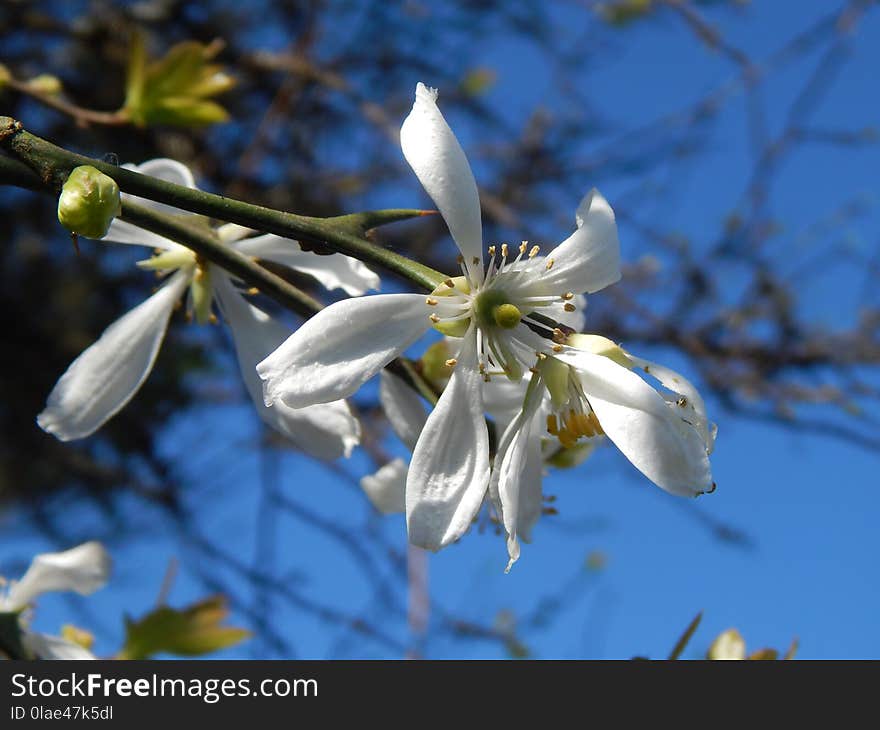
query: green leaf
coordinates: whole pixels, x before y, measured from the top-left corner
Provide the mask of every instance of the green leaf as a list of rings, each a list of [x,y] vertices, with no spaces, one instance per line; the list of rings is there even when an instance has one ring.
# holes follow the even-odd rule
[[[118,659],[145,659],[159,653],[167,653],[189,656],[204,655],[239,643],[251,635],[248,630],[220,625],[229,613],[225,596],[212,596],[179,610],[162,605],[136,622],[126,618],[126,638],[124,646],[118,655]]]

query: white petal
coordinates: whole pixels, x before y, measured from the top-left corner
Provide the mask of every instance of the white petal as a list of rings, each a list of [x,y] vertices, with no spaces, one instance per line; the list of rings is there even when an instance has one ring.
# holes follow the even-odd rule
[[[412,544],[436,551],[456,540],[467,530],[481,505],[489,483],[489,454],[488,433],[483,412],[481,393],[482,379],[477,370],[476,341],[473,325],[465,335],[452,377],[427,421],[413,453],[406,484],[406,508],[409,539]]]
[[[289,334],[287,328],[247,301],[237,292],[226,274],[215,268],[212,272],[218,304],[224,317],[230,326],[240,369],[247,390],[261,419],[268,425],[288,438],[302,450],[319,459],[330,460],[343,456],[348,457],[360,440],[360,425],[346,402],[342,400],[295,409],[280,402],[268,408],[263,401],[262,383],[256,371],[256,364],[277,347]]]
[[[507,572],[519,558],[520,550],[517,538],[521,528],[525,529],[526,537],[541,513],[542,500],[541,479],[542,462],[541,453],[541,430],[536,421],[545,389],[541,381],[534,381],[527,392],[522,411],[510,424],[500,440],[496,460],[497,466],[491,477],[498,482],[496,487],[501,514],[507,535],[508,560]]]
[[[600,355],[569,350],[559,354],[558,358],[576,367],[585,393],[605,433],[634,465],[653,482],[668,492],[682,496],[694,496],[712,490],[711,471],[705,445],[698,431],[679,416],[674,405],[670,405],[648,384],[635,373]]]
[[[411,112],[402,125],[400,135],[403,154],[445,220],[474,280],[482,278],[482,236],[480,203],[476,184],[464,151],[436,105],[437,92],[418,83],[415,101]],[[474,257],[478,259],[478,265],[473,264]]]
[[[418,394],[400,378],[383,369],[380,375],[380,386],[379,397],[384,411],[394,431],[397,435],[409,449],[413,450],[428,416]]]
[[[502,433],[507,427],[521,412],[527,388],[531,378],[531,373],[526,372],[523,378],[518,381],[513,381],[505,377],[494,377],[489,381],[483,383],[483,396],[485,409],[493,419]]]
[[[7,596],[4,608],[8,611],[15,611],[26,607],[38,596],[46,592],[61,591],[74,591],[82,595],[87,595],[99,589],[106,583],[111,567],[111,558],[100,542],[90,541],[63,552],[40,554],[34,558],[29,568],[21,580],[13,584]]]
[[[268,234],[262,236],[240,240],[235,243],[235,248],[243,253],[282,264],[313,277],[329,290],[340,288],[351,296],[359,296],[370,290],[377,290],[380,286],[379,276],[357,259],[341,254],[319,255],[309,251],[303,251],[297,241]]]
[[[135,245],[166,250],[175,250],[183,247],[172,241],[156,234],[117,218],[115,218],[112,222],[105,237],[100,240],[104,242]]]
[[[79,645],[60,637],[34,632],[23,632],[22,642],[32,655],[39,659],[46,660],[92,660],[97,659],[91,652]]]
[[[592,293],[618,281],[621,277],[619,240],[613,211],[607,201],[597,190],[593,188],[585,197],[578,208],[576,216],[578,228],[573,234],[548,254],[547,258],[554,261],[552,269],[541,279],[557,292]]]
[[[276,350],[257,365],[257,371],[264,384],[264,399],[267,404],[282,401],[295,408],[347,397],[425,333],[430,325],[425,297],[417,294],[387,294],[348,299],[332,304],[307,321]]]
[[[94,432],[128,403],[151,371],[166,330],[171,313],[188,283],[188,275],[179,271],[157,292],[108,327],[97,341],[80,355],[62,376],[49,396],[46,408],[36,419],[40,427],[64,441],[86,437]]]
[[[698,431],[705,444],[709,454],[713,452],[716,427],[708,421],[705,404],[703,399],[694,385],[681,374],[662,365],[627,354],[635,366],[640,368],[661,382],[667,389],[684,397],[686,402],[678,407],[688,410],[689,415],[682,414]]]
[[[360,482],[362,488],[374,506],[383,514],[401,513],[405,511],[405,497],[407,474],[407,464],[401,459],[397,458],[384,465],[374,474],[363,477]]]

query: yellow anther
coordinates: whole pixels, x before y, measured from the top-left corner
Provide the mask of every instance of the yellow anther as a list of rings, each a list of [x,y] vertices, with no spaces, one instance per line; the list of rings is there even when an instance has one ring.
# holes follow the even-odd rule
[[[553,267],[554,263],[554,259],[548,259],[545,266],[546,270],[550,270]]]
[[[440,317],[434,313],[433,313],[429,316],[429,318],[432,322],[436,324],[436,323],[440,322]]]
[[[531,249],[528,254],[529,258],[533,258],[539,253],[540,249],[539,245],[534,245]]]
[[[574,312],[576,309],[575,305],[571,304],[570,302],[566,302],[564,305],[564,310],[568,312]]]
[[[591,411],[589,415],[589,419],[595,430],[598,435],[604,435],[604,431],[595,413],[596,412]]]
[[[495,255],[496,251],[496,245],[492,245],[488,247],[488,254],[490,257]]]
[[[537,352],[536,354],[539,360],[544,360],[548,359],[546,354],[541,352]]]
[[[507,244],[505,242],[501,247],[502,257],[507,258],[509,253],[509,249]]]
[[[560,344],[554,344],[551,349],[555,352],[558,353],[563,351],[563,346]]]
[[[210,313],[208,319],[209,323],[215,326],[218,322],[218,318],[214,313]]]
[[[562,344],[565,342],[566,336],[562,330],[558,328],[554,328],[552,332],[553,340],[558,344]]]
[[[547,431],[552,435],[556,436],[559,432],[558,427],[557,420],[555,415],[552,414],[547,416]]]
[[[426,304],[430,306],[435,306],[439,303],[436,299],[429,297],[427,298],[426,299]]]
[[[259,289],[256,287],[249,287],[251,288],[247,289],[245,293],[252,296],[259,294]]]
[[[563,296],[562,294],[562,299],[568,301],[572,299],[573,299],[574,295],[572,292],[566,292]]]
[[[527,241],[522,241],[519,247],[519,253],[524,255],[527,249]]]
[[[472,258],[472,264],[475,265],[475,266],[480,264],[480,258],[475,256],[473,257]]]
[[[453,358],[452,358],[445,360],[445,365],[450,368],[454,367],[457,363],[457,359]]]

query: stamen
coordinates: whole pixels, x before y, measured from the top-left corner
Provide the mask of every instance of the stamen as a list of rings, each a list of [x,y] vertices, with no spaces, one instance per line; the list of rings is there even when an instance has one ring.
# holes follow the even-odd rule
[[[440,322],[441,319],[437,314],[433,313],[429,315],[429,319],[434,323],[436,324],[436,323]]]
[[[536,353],[539,361],[546,360],[548,356],[547,357],[546,353],[539,352]]]
[[[509,253],[508,245],[506,243],[502,244],[501,249],[503,259],[505,259],[508,257]]]
[[[213,313],[210,313],[209,316],[208,320],[211,325],[215,325],[218,324],[218,320],[217,316]]]
[[[494,245],[490,245],[487,250],[490,257],[495,256],[496,250],[496,246]]]
[[[454,367],[457,363],[457,359],[453,358],[452,358],[445,360],[445,365],[450,368]]]
[[[553,267],[554,263],[554,259],[548,259],[545,267],[548,271]]]
[[[576,309],[575,305],[571,304],[570,302],[566,302],[564,305],[564,310],[568,312],[574,312]]]
[[[559,430],[556,416],[552,414],[547,416],[547,432],[554,436],[558,435]]]
[[[596,433],[600,435],[604,435],[604,431],[595,413],[591,410],[589,415],[589,419],[591,423],[595,429]]]
[[[524,255],[526,251],[528,246],[528,242],[526,241],[522,241],[519,247],[519,251],[520,255]]]
[[[680,407],[684,408],[688,406],[688,401],[686,397],[685,396],[681,396],[676,402],[676,404]]]
[[[474,266],[478,266],[480,263],[480,258],[475,256],[473,257],[472,258],[472,263]]]
[[[528,254],[529,258],[533,258],[539,253],[540,249],[539,245],[534,245],[531,249]]]
[[[563,351],[564,347],[560,344],[553,344],[551,348],[554,352],[558,353]]]
[[[259,294],[259,289],[256,287],[249,287],[251,288],[247,289],[245,293],[252,296]]]
[[[433,298],[429,297],[427,298],[426,299],[426,304],[430,306],[435,306],[438,304],[438,300],[437,300]]]
[[[565,333],[557,327],[553,329],[553,340],[558,344],[564,344],[566,337]]]
[[[571,292],[566,292],[562,297],[563,300],[569,301],[574,298],[574,294]]]
[[[455,284],[453,280],[451,278],[446,280],[445,279],[444,284],[449,288],[455,288]],[[459,259],[461,258],[460,256]]]

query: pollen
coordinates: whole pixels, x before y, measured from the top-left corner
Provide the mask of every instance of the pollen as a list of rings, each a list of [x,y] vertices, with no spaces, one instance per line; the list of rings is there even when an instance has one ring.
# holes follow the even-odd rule
[[[527,248],[528,246],[528,242],[526,241],[522,241],[519,247],[519,252],[521,255],[526,253]]]
[[[554,263],[554,259],[548,259],[545,267],[548,271],[553,268]]]
[[[487,250],[490,257],[495,256],[496,252],[496,246],[494,245],[490,245]]]
[[[252,296],[259,294],[259,289],[256,287],[251,287],[247,289],[245,293]]]
[[[505,242],[501,247],[502,256],[503,258],[507,258],[509,254],[509,250],[508,246]]]
[[[430,297],[426,298],[426,304],[430,306],[435,306],[438,304],[438,300]]]
[[[454,367],[457,363],[457,359],[453,358],[452,358],[445,360],[445,365],[450,368]]]
[[[539,245],[534,245],[531,249],[528,254],[529,258],[533,258],[539,253],[540,249]]]

